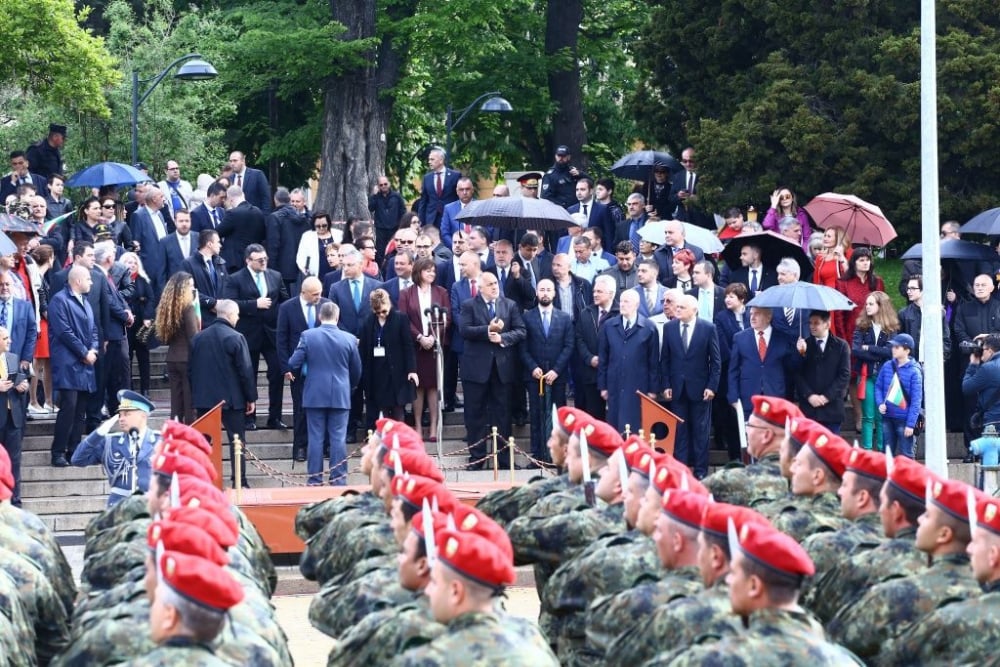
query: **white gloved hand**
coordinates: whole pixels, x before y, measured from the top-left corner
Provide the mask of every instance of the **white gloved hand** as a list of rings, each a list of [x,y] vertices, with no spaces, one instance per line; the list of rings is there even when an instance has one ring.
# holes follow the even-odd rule
[[[118,419],[117,415],[110,417],[106,420],[98,427],[96,432],[103,436],[108,435],[113,427],[117,424]]]

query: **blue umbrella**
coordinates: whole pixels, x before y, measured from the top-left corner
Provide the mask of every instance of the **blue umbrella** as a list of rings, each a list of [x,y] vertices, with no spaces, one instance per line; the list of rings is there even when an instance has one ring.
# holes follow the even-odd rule
[[[775,308],[793,308],[797,309],[831,311],[838,310],[853,310],[856,305],[840,292],[832,288],[807,282],[797,281],[793,283],[773,286],[761,292],[748,303],[749,306]]]
[[[654,167],[664,167],[673,172],[677,172],[682,168],[679,162],[667,152],[648,150],[643,150],[627,154],[614,163],[610,169],[613,174],[621,178],[643,181],[651,180]]]
[[[86,168],[74,174],[65,184],[70,187],[101,187],[109,185],[132,185],[138,183],[150,181],[149,176],[128,165],[115,162],[102,162]]]
[[[980,213],[961,226],[960,233],[971,233],[991,235],[1000,235],[1000,206]]]

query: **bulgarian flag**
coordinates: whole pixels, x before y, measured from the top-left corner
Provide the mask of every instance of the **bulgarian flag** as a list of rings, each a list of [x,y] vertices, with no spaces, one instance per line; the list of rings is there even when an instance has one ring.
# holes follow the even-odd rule
[[[905,395],[902,388],[898,373],[894,373],[891,383],[887,391],[885,402],[893,404],[904,410],[907,408],[907,403]]]

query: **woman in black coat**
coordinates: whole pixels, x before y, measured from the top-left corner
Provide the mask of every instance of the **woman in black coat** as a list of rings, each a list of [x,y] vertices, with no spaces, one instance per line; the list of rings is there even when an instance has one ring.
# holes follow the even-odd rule
[[[145,396],[149,396],[150,386],[150,349],[147,344],[138,341],[137,334],[142,327],[151,325],[155,317],[156,307],[152,286],[138,255],[133,252],[127,252],[122,254],[119,261],[126,266],[131,277],[134,288],[132,295],[126,300],[134,316],[134,321],[128,332],[130,365],[133,355],[137,358],[140,378],[140,386],[139,391]]]
[[[414,387],[418,382],[415,353],[407,316],[393,309],[389,295],[384,289],[376,289],[370,294],[371,312],[362,323],[360,334],[359,350],[362,362],[362,381],[366,395],[368,428],[373,428],[380,412],[386,417],[402,421],[405,405],[414,399]]]

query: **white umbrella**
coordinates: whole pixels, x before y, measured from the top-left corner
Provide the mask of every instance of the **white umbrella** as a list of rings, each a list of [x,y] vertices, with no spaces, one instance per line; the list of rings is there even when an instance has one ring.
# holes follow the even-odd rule
[[[715,234],[708,230],[683,221],[685,233],[685,240],[689,243],[698,247],[706,254],[713,254],[721,252],[724,246]],[[663,245],[665,241],[665,221],[650,221],[638,230],[639,238],[658,245]]]

